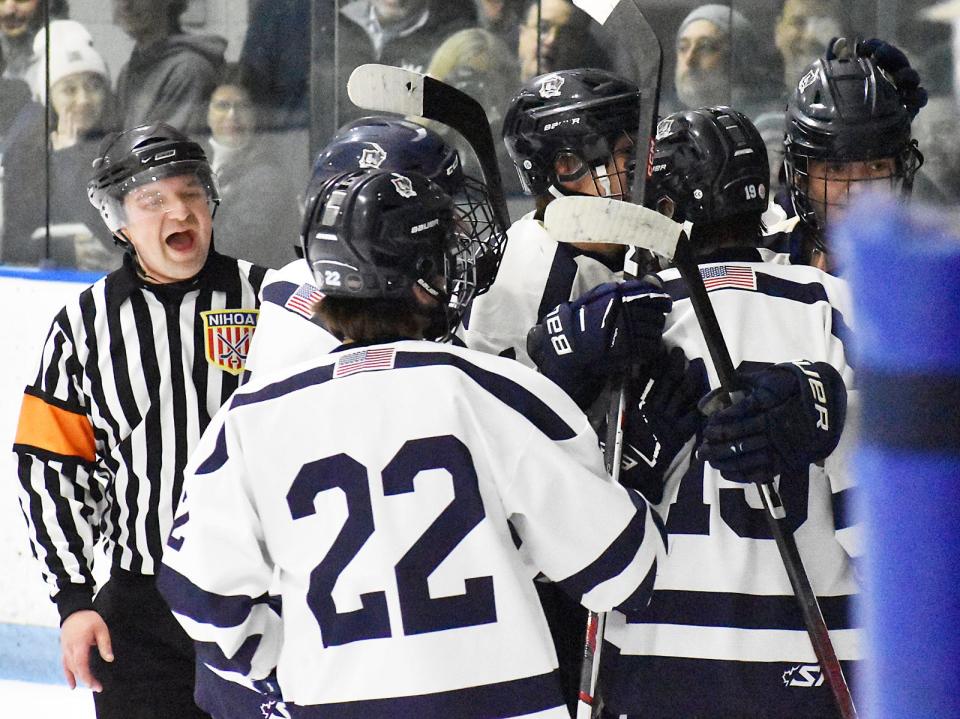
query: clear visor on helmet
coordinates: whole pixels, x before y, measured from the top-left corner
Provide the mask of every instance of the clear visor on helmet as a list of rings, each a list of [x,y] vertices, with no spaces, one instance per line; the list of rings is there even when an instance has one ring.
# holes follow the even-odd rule
[[[215,178],[206,165],[192,161],[184,161],[148,168],[131,176],[104,194],[98,207],[102,218],[111,232],[116,233],[134,221],[170,214],[186,214],[204,211],[212,214],[216,205],[220,200],[219,189]]]

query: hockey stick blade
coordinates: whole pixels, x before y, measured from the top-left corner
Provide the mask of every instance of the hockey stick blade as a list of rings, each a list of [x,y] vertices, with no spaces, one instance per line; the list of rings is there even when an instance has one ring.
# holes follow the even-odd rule
[[[350,100],[360,108],[392,112],[405,115],[423,116],[424,76],[408,70],[391,66],[375,64],[363,64],[354,69],[348,81],[347,89]]]
[[[351,101],[360,108],[423,118],[442,123],[459,133],[471,147],[479,162],[498,224],[504,233],[511,224],[496,156],[496,151],[485,110],[474,98],[447,84],[419,72],[381,64],[364,64],[354,69],[348,81],[347,90]]]
[[[561,243],[574,244],[591,244],[602,243],[641,247],[670,260],[674,257],[678,243],[683,233],[683,225],[651,209],[617,200],[602,197],[571,196],[554,199],[545,209],[544,226],[550,237]]]

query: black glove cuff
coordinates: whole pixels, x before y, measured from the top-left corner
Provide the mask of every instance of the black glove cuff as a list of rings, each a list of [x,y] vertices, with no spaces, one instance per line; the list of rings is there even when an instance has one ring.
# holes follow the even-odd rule
[[[835,368],[823,362],[798,361],[778,364],[776,368],[790,371],[800,382],[800,399],[806,420],[801,431],[802,441],[796,445],[798,451],[796,458],[802,466],[821,461],[831,454],[837,446],[845,423],[847,400],[846,388],[842,378]]]

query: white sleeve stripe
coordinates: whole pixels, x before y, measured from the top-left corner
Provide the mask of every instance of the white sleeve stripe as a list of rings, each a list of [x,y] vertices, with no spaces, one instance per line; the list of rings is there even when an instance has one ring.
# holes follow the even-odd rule
[[[661,540],[661,535],[652,518],[652,512],[648,511],[645,524],[644,541],[631,561],[621,573],[601,583],[582,596],[581,603],[593,611],[607,611],[627,600],[648,577],[649,573],[655,570],[658,561],[664,561],[666,552]]]
[[[662,624],[624,625],[623,615],[616,611],[609,617],[605,638],[619,648],[622,654],[752,662],[799,661],[817,662],[806,631],[791,630],[766,630]],[[862,630],[858,629],[832,630],[830,636],[839,659],[845,661],[863,659]]]

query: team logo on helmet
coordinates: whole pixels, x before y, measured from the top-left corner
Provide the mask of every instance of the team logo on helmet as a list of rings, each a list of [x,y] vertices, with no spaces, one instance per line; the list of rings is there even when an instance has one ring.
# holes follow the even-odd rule
[[[670,135],[674,129],[674,120],[668,117],[658,122],[656,130],[656,140],[661,140]]]
[[[243,372],[250,344],[256,327],[259,311],[255,309],[226,309],[200,312],[204,326],[204,336],[205,356],[209,364],[231,374],[238,375]]]
[[[798,85],[798,92],[802,93],[805,89],[815,82],[818,73],[817,68],[813,68],[805,75],[801,79]]]
[[[391,180],[400,196],[405,198],[409,198],[417,196],[416,192],[413,188],[412,182],[407,177],[394,173]]]
[[[378,143],[368,142],[369,147],[363,148],[359,160],[359,167],[365,169],[379,169],[387,157],[387,154]]]
[[[540,82],[539,95],[545,99],[553,97],[559,97],[561,93],[560,90],[565,81],[563,77],[556,75],[550,75],[543,78]]]

